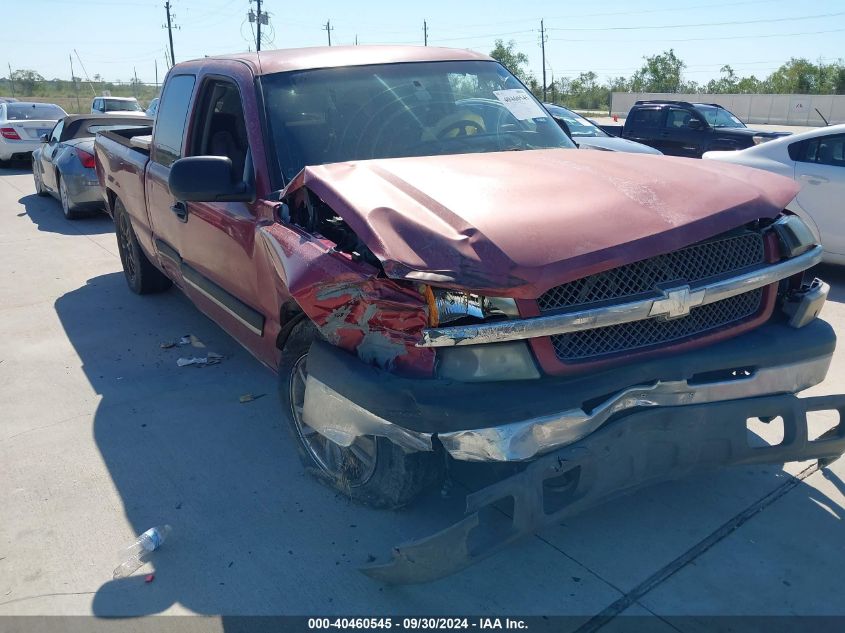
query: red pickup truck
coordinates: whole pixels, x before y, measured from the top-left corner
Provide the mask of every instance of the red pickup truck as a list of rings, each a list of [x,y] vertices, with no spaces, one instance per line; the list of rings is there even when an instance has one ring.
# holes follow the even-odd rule
[[[645,484],[715,466],[838,457],[845,449],[843,426],[808,443],[807,411],[845,409],[845,396],[798,398],[794,394],[824,380],[835,345],[834,330],[818,317],[828,286],[805,272],[821,258],[821,249],[800,219],[783,211],[797,190],[782,177],[735,166],[665,157],[577,150],[526,88],[495,60],[473,52],[427,47],[336,47],[277,51],[207,58],[175,65],[166,78],[154,129],[111,131],[96,136],[97,170],[115,226],[128,287],[140,294],[164,290],[173,284],[279,376],[281,407],[307,468],[353,498],[378,506],[400,507],[441,476],[450,459],[512,464],[510,475],[470,495],[465,519],[433,536],[395,549],[392,560],[370,566],[366,573],[391,582],[418,582],[451,573],[541,525]],[[785,439],[780,445],[754,449],[747,443],[747,418],[784,419]],[[486,514],[499,500],[512,499],[512,522],[506,531],[493,530]]]

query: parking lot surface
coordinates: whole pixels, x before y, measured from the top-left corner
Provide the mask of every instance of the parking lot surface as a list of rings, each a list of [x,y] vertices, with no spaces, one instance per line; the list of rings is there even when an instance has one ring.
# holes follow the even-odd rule
[[[678,616],[728,614],[845,614],[840,572],[845,564],[845,459],[819,471],[810,463],[764,468],[738,468],[653,487],[550,528],[453,577],[423,586],[384,587],[361,575],[356,566],[387,553],[392,545],[439,529],[445,512],[461,510],[461,481],[445,497],[437,490],[405,512],[372,511],[352,504],[311,480],[302,470],[277,408],[275,377],[174,290],[159,296],[135,297],[125,286],[110,220],[105,215],[68,222],[54,199],[34,196],[31,172],[23,168],[0,171],[0,403],[0,614],[93,614],[103,616],[157,614],[555,614],[575,616],[573,628],[600,613],[654,615],[654,630],[694,630],[696,621]],[[148,527],[172,524],[173,536],[146,567],[130,578],[112,581],[117,552]],[[833,287],[822,316],[845,334],[845,273],[826,267],[819,272]],[[177,357],[191,355],[192,347],[161,347],[190,333],[225,360],[213,367],[177,367]],[[845,391],[845,348],[839,348],[827,381],[809,392],[815,395]],[[246,404],[238,400],[244,393],[260,397]]]

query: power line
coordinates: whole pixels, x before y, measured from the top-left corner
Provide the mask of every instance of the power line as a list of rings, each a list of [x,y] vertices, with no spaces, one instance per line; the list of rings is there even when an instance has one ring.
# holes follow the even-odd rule
[[[709,23],[658,25],[636,26],[602,27],[574,27],[554,28],[549,30],[564,31],[577,31],[582,32],[586,31],[595,32],[627,30],[645,30],[677,28],[692,28],[714,26],[728,26],[737,25],[758,24],[790,21],[788,22],[807,20],[840,16],[845,15],[845,12],[838,12],[834,13],[820,14],[806,16],[762,19],[758,20],[715,22]]]
[[[555,41],[604,43],[649,42],[683,42],[706,41],[731,40],[738,39],[756,39],[778,37],[787,37],[845,32],[845,29],[834,29],[830,30],[825,30],[806,32],[782,33],[767,34],[712,37],[684,38],[676,39],[657,39],[653,38],[641,39],[620,39],[608,40],[584,39],[562,38],[549,38]]]

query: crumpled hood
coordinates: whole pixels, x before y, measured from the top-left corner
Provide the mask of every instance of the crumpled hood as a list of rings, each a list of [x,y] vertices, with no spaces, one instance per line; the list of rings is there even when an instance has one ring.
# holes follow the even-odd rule
[[[774,218],[797,193],[797,185],[782,177],[735,165],[672,157],[556,149],[371,160],[307,167],[286,187],[288,192],[305,185],[333,209],[380,259],[388,276],[526,299],[535,298],[550,287],[593,273],[677,249],[760,218]]]

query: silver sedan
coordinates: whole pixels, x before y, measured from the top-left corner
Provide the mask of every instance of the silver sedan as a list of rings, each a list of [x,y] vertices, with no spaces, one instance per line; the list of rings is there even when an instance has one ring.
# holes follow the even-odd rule
[[[104,200],[95,170],[94,139],[97,132],[113,129],[134,127],[143,128],[152,125],[152,119],[98,114],[68,116],[58,121],[49,134],[42,136],[40,146],[32,153],[32,166],[36,193],[41,196],[52,195],[60,200],[66,219],[74,219],[83,213],[102,209]]]

